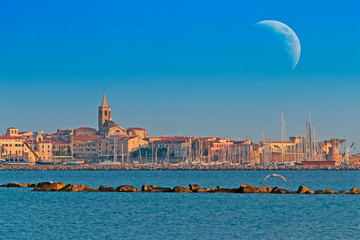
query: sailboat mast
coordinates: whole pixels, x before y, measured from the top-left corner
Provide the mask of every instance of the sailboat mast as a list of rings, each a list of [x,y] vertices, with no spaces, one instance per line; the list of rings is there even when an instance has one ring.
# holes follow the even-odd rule
[[[73,133],[74,130],[72,130],[71,137],[71,159],[74,160],[74,154],[73,151],[74,153],[73,142],[73,135],[74,131]]]
[[[124,163],[124,152],[123,143],[121,144],[122,150],[122,166]]]
[[[310,157],[311,159],[309,160],[313,161],[313,146],[312,141],[313,143],[312,134],[312,127],[311,120],[310,111],[309,109],[308,115],[308,119],[309,123],[308,127],[309,131],[308,129],[309,144],[310,150],[309,148],[310,152]]]
[[[281,110],[281,163],[284,163],[284,142],[286,138],[286,132],[285,123],[283,115],[283,113]]]
[[[116,147],[117,143],[116,138],[116,134],[114,131],[114,146],[113,161],[116,162],[117,162],[117,149]]]
[[[192,162],[191,158],[191,154],[192,148],[191,150],[192,145],[191,138],[191,132],[189,135],[189,162],[191,163]]]

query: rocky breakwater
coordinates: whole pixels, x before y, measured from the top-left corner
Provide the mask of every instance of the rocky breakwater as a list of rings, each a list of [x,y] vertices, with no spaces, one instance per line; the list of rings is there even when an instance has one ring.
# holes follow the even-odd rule
[[[206,188],[202,187],[198,184],[190,184],[188,188],[181,186],[176,186],[172,188],[168,187],[163,187],[152,185],[143,185],[140,190],[130,185],[122,185],[116,188],[109,186],[101,186],[93,189],[91,186],[76,184],[65,184],[61,182],[53,183],[55,182],[26,183],[16,183],[13,182],[5,184],[0,184],[0,187],[17,187],[21,188],[26,187],[32,187],[35,192],[47,191],[66,192],[128,192],[171,193],[229,193],[252,194],[360,194],[360,189],[353,188],[348,191],[343,190],[338,192],[331,190],[318,190],[314,191],[304,186],[299,186],[297,191],[292,191],[277,187],[271,187],[267,186],[257,187],[245,184],[241,185],[236,188],[223,188],[220,186],[213,188]]]

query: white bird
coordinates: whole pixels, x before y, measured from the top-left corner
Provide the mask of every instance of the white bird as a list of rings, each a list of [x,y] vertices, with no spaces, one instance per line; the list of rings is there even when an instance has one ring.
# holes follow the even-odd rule
[[[281,175],[277,174],[272,174],[267,176],[259,183],[262,184],[267,178],[272,177],[279,177],[289,184],[291,183],[289,182],[285,179],[286,178]]]

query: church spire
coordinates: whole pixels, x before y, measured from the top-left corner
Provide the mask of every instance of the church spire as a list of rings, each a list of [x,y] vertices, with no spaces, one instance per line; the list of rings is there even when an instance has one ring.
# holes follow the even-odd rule
[[[102,107],[108,107],[106,96],[105,91],[104,93],[102,103]]]
[[[103,101],[102,99],[102,104],[103,105],[99,106],[98,115],[99,113],[98,124],[99,130],[100,132],[103,128],[103,124],[107,121],[111,121],[111,107],[109,106],[108,105],[105,92],[104,90]]]

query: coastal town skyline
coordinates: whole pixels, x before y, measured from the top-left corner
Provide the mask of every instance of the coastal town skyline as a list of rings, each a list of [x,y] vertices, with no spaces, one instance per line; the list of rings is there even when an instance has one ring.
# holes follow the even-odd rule
[[[279,140],[285,137],[285,140],[290,137],[297,136],[303,136],[307,123],[312,120],[309,119],[310,115],[310,108],[307,113],[308,114],[304,121],[305,122],[304,126],[303,131],[296,134],[291,135],[287,134],[286,125],[285,120],[283,124],[282,122],[283,116],[283,110],[280,111],[281,115],[281,119],[279,119],[280,125],[284,124],[284,129],[280,129],[283,127],[279,125],[280,136],[274,139],[272,136],[266,135],[264,130],[261,135],[262,136],[257,136],[247,135],[243,137],[236,138],[232,138],[227,136],[217,135],[193,135],[190,130],[189,132],[171,134],[161,133],[158,135],[150,135],[153,136],[171,136],[194,137],[215,137],[227,139],[238,140],[242,140],[259,141],[263,140],[261,138],[265,136],[275,141]],[[14,128],[19,129],[23,132],[35,132],[40,131],[47,134],[50,134],[63,129],[75,130],[80,128],[89,128],[101,130],[102,123],[103,125],[105,120],[100,120],[101,116],[100,110],[104,104],[105,100],[105,108],[109,108],[108,112],[111,114],[110,119],[118,120],[113,118],[111,108],[107,102],[106,91],[104,91],[102,98],[102,104],[103,105],[99,106],[98,113],[99,116],[97,120],[97,125],[93,124],[89,125],[81,124],[80,123],[75,127],[59,127],[55,129],[48,131],[44,129],[39,128],[35,130],[33,129],[24,129],[15,125],[7,126],[3,132],[0,132],[0,137],[3,133],[5,136],[9,128]],[[143,126],[135,125],[125,126],[127,127],[139,128],[139,126],[141,130]],[[315,135],[317,141],[321,141],[326,140],[326,138],[322,139],[317,135]],[[281,131],[284,131],[284,135],[281,137]],[[338,138],[342,136],[334,136],[331,138]],[[147,128],[147,133],[149,130]],[[115,116],[117,115],[115,112]]]
[[[262,133],[274,139],[281,139],[279,114],[283,111],[288,136],[300,135],[304,130],[309,109],[320,140],[342,137],[359,144],[360,127],[359,98],[360,53],[358,28],[359,20],[354,12],[359,3],[355,1],[347,1],[343,5],[333,1],[326,4],[283,1],[270,2],[224,4],[220,6],[211,1],[206,4],[194,3],[192,9],[173,3],[155,3],[153,7],[145,3],[110,3],[106,5],[89,4],[90,8],[82,9],[81,3],[71,3],[72,8],[61,9],[67,18],[59,22],[60,13],[52,15],[42,9],[54,8],[54,3],[24,3],[20,6],[10,2],[2,3],[3,13],[0,17],[3,34],[1,40],[0,132],[4,133],[8,127],[15,126],[24,130],[42,130],[52,132],[59,128],[96,127],[97,123],[93,117],[103,90],[110,96],[114,112],[113,118],[122,126],[143,126],[152,136],[171,135],[217,136],[225,138],[240,139],[250,138],[260,140]],[[254,25],[260,21],[268,19],[282,21],[295,31],[301,42],[301,57],[295,69],[288,68],[289,60],[278,41]],[[126,11],[136,8],[136,12]]]
[[[355,165],[359,163],[359,154],[351,154],[355,143],[347,144],[346,139],[336,138],[319,141],[316,136],[315,128],[312,123],[310,113],[306,122],[306,128],[303,134],[286,138],[286,129],[282,114],[281,129],[282,135],[280,141],[263,134],[262,139],[257,142],[250,138],[239,140],[214,136],[201,137],[197,136],[168,136],[153,136],[148,134],[147,129],[136,127],[124,127],[117,124],[112,117],[113,113],[104,91],[101,104],[98,108],[98,128],[84,126],[73,129],[59,129],[51,134],[43,131],[23,131],[15,127],[9,127],[4,135],[0,137],[1,162],[7,159],[21,159],[32,164],[82,164],[86,163],[97,164],[142,165],[164,165],[179,164],[189,166],[196,164],[200,166],[229,164],[237,166],[272,165]]]

